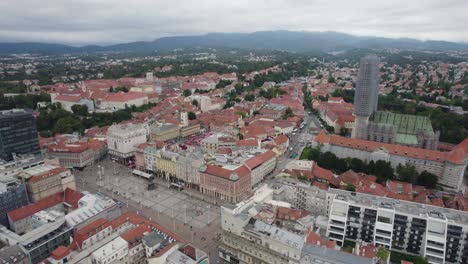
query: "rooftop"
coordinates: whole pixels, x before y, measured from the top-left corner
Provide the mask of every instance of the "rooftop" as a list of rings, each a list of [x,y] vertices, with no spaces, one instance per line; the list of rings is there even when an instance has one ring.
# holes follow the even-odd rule
[[[344,201],[352,201],[358,204],[374,208],[392,208],[402,213],[424,217],[429,214],[443,214],[449,220],[465,224],[468,224],[468,212],[461,211],[452,209],[429,205],[414,202],[395,199],[384,197],[378,197],[374,195],[365,194],[330,188],[327,193],[337,194],[336,199]]]

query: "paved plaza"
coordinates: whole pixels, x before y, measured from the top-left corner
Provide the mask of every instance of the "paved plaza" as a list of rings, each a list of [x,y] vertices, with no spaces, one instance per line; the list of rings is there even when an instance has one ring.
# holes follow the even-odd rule
[[[112,162],[107,158],[98,163],[87,167],[82,171],[74,171],[78,189],[86,191],[100,192],[113,198],[121,204],[123,211],[134,211],[146,217],[163,225],[196,245],[207,252],[214,264],[218,261],[217,247],[219,243],[221,230],[220,223],[220,201],[216,201],[203,195],[196,191],[186,189],[182,191],[169,188],[168,182],[162,179],[156,178],[155,182],[157,187],[153,190],[147,190],[147,183],[145,179],[134,177],[130,169],[122,165]]]
[[[175,218],[195,228],[202,228],[215,220],[219,215],[219,207],[210,204],[190,197],[190,194],[173,189],[167,188],[167,184],[161,181],[157,181],[157,189],[148,191],[146,181],[135,177],[126,173],[118,173],[115,175],[102,177],[96,184],[101,188],[112,193],[111,196],[118,197],[122,197],[130,200],[138,204],[140,208],[152,209],[159,214],[163,214],[168,217]]]

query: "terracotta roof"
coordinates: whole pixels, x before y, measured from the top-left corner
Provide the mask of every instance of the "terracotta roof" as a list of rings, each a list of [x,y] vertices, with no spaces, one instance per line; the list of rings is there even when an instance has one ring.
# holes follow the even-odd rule
[[[60,260],[67,256],[70,252],[70,251],[67,247],[63,246],[59,246],[53,251],[51,257],[56,260]]]
[[[67,169],[63,167],[59,167],[55,168],[37,175],[35,175],[28,179],[28,182],[32,182],[31,183],[40,181],[49,177],[55,175],[59,174],[68,170],[69,169]]]
[[[377,247],[371,244],[367,244],[369,245],[361,246],[360,247],[359,256],[367,258],[372,258],[376,257],[377,249]]]
[[[277,144],[282,144],[288,142],[289,138],[287,136],[283,135],[280,135],[278,136],[274,138],[273,137],[273,141]]]
[[[146,221],[146,218],[143,217],[133,212],[127,212],[110,221],[110,223],[113,229],[115,229],[123,224],[128,221],[130,223],[134,225],[137,225],[142,223]]]
[[[269,150],[252,158],[251,158],[245,162],[245,165],[251,170],[259,166],[265,162],[272,159],[276,157],[276,155],[273,151]]]
[[[121,238],[127,241],[129,245],[129,249],[139,244],[145,232],[150,232],[152,227],[150,223],[145,222],[137,227],[134,228],[128,231],[121,235]]]
[[[277,212],[277,218],[282,219],[296,220],[304,217],[310,214],[306,211],[297,209],[293,209],[285,207],[278,207]]]
[[[391,192],[399,194],[411,194],[413,190],[412,189],[412,185],[411,183],[396,181],[392,181],[388,180],[386,183],[388,190]]]
[[[106,228],[109,224],[109,220],[103,218],[99,218],[94,221],[83,227],[75,232],[75,235],[87,235],[92,232],[93,232],[100,227]]]
[[[258,145],[258,140],[256,139],[246,139],[244,140],[239,140],[236,142],[236,146],[241,147],[257,147]]]
[[[47,147],[49,152],[63,152],[80,153],[88,149],[89,147],[87,143],[83,142],[75,142],[77,143],[67,144],[64,143],[60,144],[52,144]]]
[[[468,145],[465,140],[461,143],[451,152],[442,152],[434,150],[418,148],[394,144],[390,144],[373,141],[349,138],[336,135],[327,135],[322,129],[315,139],[315,141],[322,144],[327,143],[338,146],[372,152],[379,149],[382,149],[392,155],[395,155],[440,162],[447,161],[457,164],[463,164],[468,157],[465,145]]]
[[[122,92],[117,92],[119,93],[111,93],[103,100],[107,101],[124,102],[141,98],[147,97],[144,93],[136,92],[130,92],[126,93]]]
[[[316,233],[312,230],[309,230],[309,232],[307,235],[305,242],[307,244],[317,245],[324,246],[328,248],[335,248],[336,244],[336,242],[335,241],[327,240],[322,238]]]
[[[81,100],[81,96],[79,95],[59,95],[55,97],[55,100],[58,101],[75,102],[75,103],[80,101]]]
[[[339,178],[334,175],[330,170],[322,168],[316,164],[314,164],[314,165],[312,168],[312,175],[314,178],[318,178],[326,181],[329,183],[334,185],[337,186],[339,185]]]
[[[250,170],[244,165],[239,167],[234,170],[229,170],[217,165],[209,164],[206,166],[206,170],[202,171],[204,173],[215,176],[235,181],[242,177],[248,176],[250,174]],[[239,177],[236,179],[232,179],[231,176],[235,174]]]
[[[78,207],[78,202],[84,195],[80,192],[73,189],[67,187],[64,192],[64,202],[69,205],[71,209],[77,209]]]
[[[25,207],[18,208],[7,213],[8,217],[14,222],[18,221],[27,217],[29,217],[38,212],[49,208],[59,204],[63,202],[64,199],[63,192],[61,192],[44,198],[40,200],[35,203],[24,206]]]

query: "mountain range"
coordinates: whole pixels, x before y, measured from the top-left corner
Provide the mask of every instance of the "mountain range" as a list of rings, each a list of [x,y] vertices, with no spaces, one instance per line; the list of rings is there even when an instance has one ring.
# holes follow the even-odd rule
[[[414,50],[445,51],[468,51],[468,43],[460,43],[444,41],[422,41],[414,39],[404,38],[397,39],[378,37],[361,37],[343,33],[333,32],[282,31],[261,31],[250,33],[210,33],[205,35],[164,37],[151,41],[143,41],[103,46],[91,45],[78,47],[60,44],[26,42],[18,43],[0,42],[0,54],[27,53],[54,54],[112,52],[146,52],[158,50],[169,50],[179,48],[194,48],[198,47],[209,48],[271,49],[300,52],[317,51],[327,52],[348,50],[357,48],[368,49],[377,49],[390,48]]]

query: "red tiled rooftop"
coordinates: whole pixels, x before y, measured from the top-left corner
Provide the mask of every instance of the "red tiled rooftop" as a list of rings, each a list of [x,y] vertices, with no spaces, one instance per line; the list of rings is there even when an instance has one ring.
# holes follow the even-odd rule
[[[241,166],[240,166],[236,169],[231,171],[220,166],[211,164],[208,164],[205,171],[201,171],[204,173],[215,176],[227,179],[230,179],[230,176],[235,173],[240,178],[249,175],[250,171],[245,165]]]
[[[75,103],[80,101],[81,100],[81,96],[79,95],[60,95],[56,96],[55,100],[58,101],[75,102]]]
[[[306,211],[297,209],[293,209],[285,207],[278,207],[277,212],[277,218],[282,219],[297,220],[306,216],[310,214]]]
[[[103,100],[108,101],[123,102],[137,99],[147,97],[144,93],[136,92],[130,92],[126,93],[122,92],[119,92],[115,93],[111,93]]]
[[[70,251],[67,247],[63,246],[59,246],[53,251],[51,257],[56,260],[60,260],[67,256],[70,252]]]
[[[129,243],[129,248],[133,247],[134,246],[141,241],[141,239],[143,236],[145,232],[150,232],[152,227],[150,223],[146,222],[128,231],[121,235],[121,238],[125,240]]]
[[[75,232],[75,235],[86,235],[94,231],[100,227],[107,226],[109,223],[110,222],[106,219],[102,218],[98,218],[98,219],[79,229]]]
[[[54,175],[67,171],[67,169],[63,167],[58,167],[48,171],[35,175],[28,179],[28,182],[32,182],[31,183],[40,181]]]
[[[84,142],[75,142],[77,143],[68,144],[62,143],[64,144],[52,144],[48,146],[48,151],[51,152],[65,152],[76,153],[80,153],[88,149],[89,147],[90,146],[86,143]]]
[[[385,149],[389,154],[414,158],[441,162],[445,161],[449,161],[456,164],[463,164],[464,160],[468,158],[466,139],[461,143],[451,152],[442,152],[434,150],[418,148],[394,144],[390,144],[373,141],[349,138],[336,135],[327,135],[324,130],[321,130],[315,139],[315,141],[322,144],[327,143],[348,148],[364,150],[365,151],[371,152],[381,148]]]
[[[8,217],[14,222],[18,221],[27,217],[29,217],[38,212],[49,208],[59,204],[63,202],[64,199],[63,192],[61,192],[44,198],[40,200],[35,203],[24,206],[25,207],[18,208],[7,213]]]
[[[67,187],[64,192],[64,203],[66,203],[72,209],[77,209],[79,200],[84,196],[81,192],[75,190]]]
[[[128,221],[130,223],[134,225],[137,225],[142,223],[146,221],[146,218],[143,217],[133,212],[127,212],[110,221],[110,223],[113,229],[115,229],[122,225],[123,224]]]

